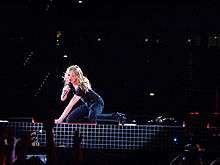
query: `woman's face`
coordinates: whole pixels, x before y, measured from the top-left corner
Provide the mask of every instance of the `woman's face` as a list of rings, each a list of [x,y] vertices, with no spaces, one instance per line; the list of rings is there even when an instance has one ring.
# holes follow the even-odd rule
[[[72,71],[71,70],[68,74],[68,75],[70,82],[76,84],[77,82],[77,75]]]

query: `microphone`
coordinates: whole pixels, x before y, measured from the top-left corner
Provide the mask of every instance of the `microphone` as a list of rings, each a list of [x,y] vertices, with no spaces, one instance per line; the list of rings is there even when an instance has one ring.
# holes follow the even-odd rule
[[[62,97],[64,97],[68,94],[70,90],[65,90],[63,93]]]
[[[61,99],[62,101],[66,95],[70,92],[71,88],[70,87],[70,83],[69,83],[65,85],[62,92]]]

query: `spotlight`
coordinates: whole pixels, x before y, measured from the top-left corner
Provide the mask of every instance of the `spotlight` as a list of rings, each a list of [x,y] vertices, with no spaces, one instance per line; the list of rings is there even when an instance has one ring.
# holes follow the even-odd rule
[[[152,92],[151,91],[149,95],[151,96],[155,96],[155,93]]]
[[[176,137],[173,138],[173,143],[177,145],[178,143],[178,138]]]
[[[147,38],[146,37],[144,41],[147,42],[150,40]]]
[[[56,32],[56,46],[62,46],[64,42],[64,32],[59,30]]]
[[[98,38],[97,41],[100,42],[101,40],[101,38]]]

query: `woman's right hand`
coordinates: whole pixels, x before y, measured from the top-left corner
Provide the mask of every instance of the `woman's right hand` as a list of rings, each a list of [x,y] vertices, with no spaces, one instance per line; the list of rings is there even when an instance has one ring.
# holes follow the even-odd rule
[[[62,101],[66,100],[67,96],[71,89],[69,85],[65,85],[63,88],[61,96],[61,99]]]
[[[70,87],[69,85],[65,85],[63,88],[63,91],[68,92],[69,92],[71,88]]]

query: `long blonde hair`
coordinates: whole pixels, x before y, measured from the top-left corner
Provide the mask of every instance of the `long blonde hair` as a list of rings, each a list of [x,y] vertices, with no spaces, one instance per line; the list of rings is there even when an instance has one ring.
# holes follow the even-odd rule
[[[80,67],[76,65],[73,65],[69,67],[68,66],[67,71],[68,73],[72,71],[74,72],[77,78],[78,82],[78,84],[79,88],[80,88],[85,92],[87,92],[90,88],[91,90],[91,86],[90,82],[86,76],[84,76],[82,71]]]

